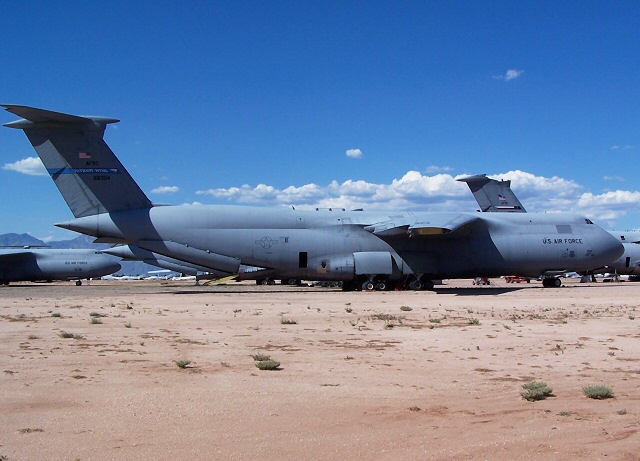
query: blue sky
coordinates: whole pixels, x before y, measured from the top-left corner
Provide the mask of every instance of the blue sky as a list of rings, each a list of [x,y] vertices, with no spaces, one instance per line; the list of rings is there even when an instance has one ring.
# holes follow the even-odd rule
[[[241,2],[112,2],[18,2],[5,9],[0,48],[2,103],[23,104],[69,113],[118,117],[122,122],[109,126],[104,137],[146,193],[155,203],[227,203],[277,206],[470,211],[477,208],[465,185],[453,180],[457,175],[482,173],[513,180],[513,188],[529,211],[574,211],[586,214],[604,227],[614,229],[640,228],[639,142],[640,100],[640,2],[553,2],[381,2]],[[21,131],[0,128],[0,182],[4,194],[0,206],[0,233],[26,232],[43,239],[73,238],[74,234],[52,226],[72,217],[49,177],[39,175],[34,151]],[[10,122],[16,117],[2,112],[0,122]]]

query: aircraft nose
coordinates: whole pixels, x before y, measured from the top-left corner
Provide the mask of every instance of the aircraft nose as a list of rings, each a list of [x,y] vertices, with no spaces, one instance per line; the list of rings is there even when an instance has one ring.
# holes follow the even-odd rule
[[[602,230],[600,237],[598,240],[598,247],[600,250],[598,256],[602,258],[601,265],[608,265],[622,256],[624,252],[624,248],[621,242],[607,231]]]
[[[120,264],[116,262],[110,262],[108,265],[107,270],[111,271],[108,273],[113,273],[117,272],[122,268],[121,264]]]

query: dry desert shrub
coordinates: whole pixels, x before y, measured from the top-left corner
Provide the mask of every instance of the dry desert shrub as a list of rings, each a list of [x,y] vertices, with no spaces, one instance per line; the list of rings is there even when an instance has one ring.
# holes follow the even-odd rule
[[[271,360],[268,360],[264,361],[257,361],[255,365],[258,369],[263,370],[276,370],[280,367],[280,363],[279,361]]]
[[[525,391],[520,394],[524,399],[528,401],[532,401],[543,400],[552,395],[552,389],[544,382],[533,382],[523,384],[522,387]]]
[[[584,394],[589,398],[596,399],[600,400],[603,399],[613,398],[613,391],[610,387],[603,385],[592,385],[588,386],[584,386],[583,389]]]
[[[182,369],[186,368],[192,363],[191,360],[185,359],[179,359],[181,360],[176,360],[175,362],[178,367]]]

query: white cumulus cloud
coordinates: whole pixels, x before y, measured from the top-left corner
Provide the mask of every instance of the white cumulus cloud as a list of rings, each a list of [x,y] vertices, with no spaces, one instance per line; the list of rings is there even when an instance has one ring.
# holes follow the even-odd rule
[[[357,159],[361,158],[363,154],[361,150],[362,149],[349,149],[346,151],[346,155],[351,158],[357,158]]]
[[[510,69],[508,69],[505,74],[498,75],[494,75],[493,78],[499,80],[510,81],[519,78],[524,72],[524,70]]]
[[[524,72],[523,70],[510,69],[506,72],[505,76],[505,80],[508,81],[519,78]]]
[[[441,166],[431,165],[424,170],[428,174],[439,173],[453,171],[453,168],[448,166]]]
[[[336,208],[388,211],[422,211],[433,212],[442,211],[465,212],[477,210],[477,205],[467,185],[455,180],[459,177],[448,174],[427,175],[417,171],[408,171],[403,176],[384,183],[374,183],[363,180],[349,179],[343,182],[333,181],[326,185],[310,184],[289,186],[282,189],[263,184],[255,186],[245,185],[237,187],[202,190],[196,194],[228,202],[243,203],[255,205],[293,206],[297,209]],[[546,177],[519,170],[513,170],[505,173],[487,174],[492,179],[512,180],[511,187],[528,212],[576,212],[588,217],[606,227],[615,227],[616,220],[640,214],[640,191],[610,191],[599,194],[585,191],[585,187],[573,180],[556,176]]]
[[[151,193],[156,194],[167,194],[176,193],[180,190],[178,186],[163,186],[155,188],[151,192]]]
[[[468,202],[466,208],[469,209],[472,198],[465,185],[455,181],[450,175],[443,174],[432,176],[426,176],[416,171],[410,171],[399,179],[395,179],[389,184],[378,184],[360,180],[347,180],[341,183],[334,181],[323,187],[312,183],[301,186],[289,186],[283,189],[279,189],[261,184],[254,187],[247,185],[225,189],[221,188],[196,191],[197,195],[209,195],[215,198],[242,203],[280,205],[294,206],[299,209],[312,208],[361,208],[386,210],[420,208],[427,203],[438,202],[437,197],[444,200],[433,205],[437,208],[450,198],[466,198]]]
[[[627,151],[633,149],[633,146],[626,144],[624,145],[613,145],[611,148],[611,150],[618,151]]]
[[[48,174],[42,162],[38,157],[29,157],[24,159],[17,161],[13,163],[8,163],[3,166],[4,170],[14,171],[25,174],[29,175],[38,176],[44,176],[48,175]]]

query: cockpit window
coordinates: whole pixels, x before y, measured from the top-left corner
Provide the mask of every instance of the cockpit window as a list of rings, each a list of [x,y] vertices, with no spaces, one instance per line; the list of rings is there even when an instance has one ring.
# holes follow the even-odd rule
[[[588,224],[594,224],[590,219],[586,218],[585,219],[585,223]]]

